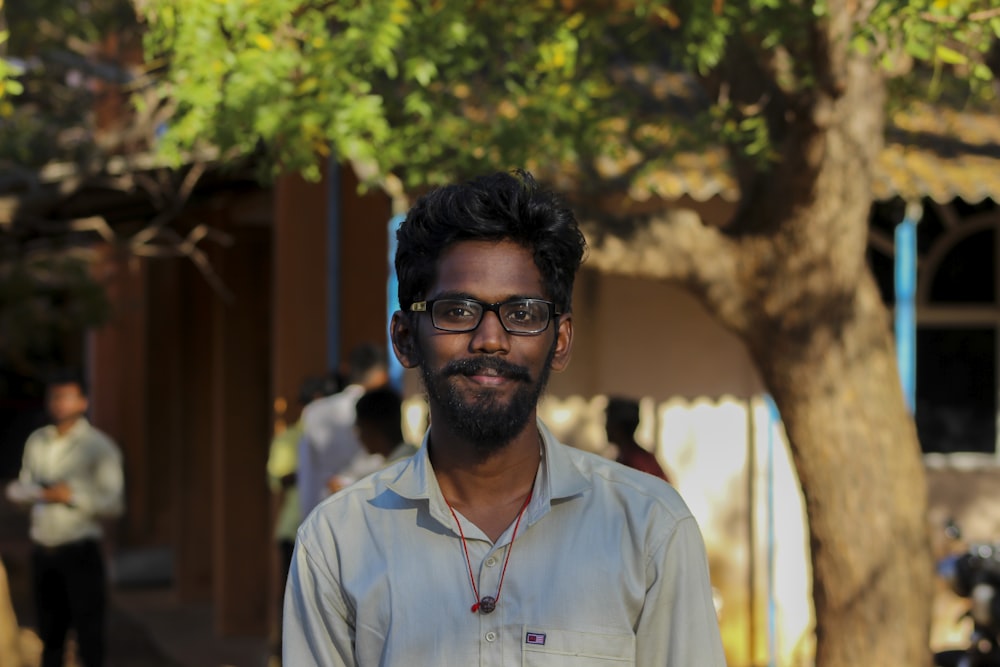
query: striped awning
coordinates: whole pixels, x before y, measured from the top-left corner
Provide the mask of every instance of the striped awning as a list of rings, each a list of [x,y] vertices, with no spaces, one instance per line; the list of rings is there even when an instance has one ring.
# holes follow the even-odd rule
[[[886,200],[896,197],[911,200],[927,197],[942,203],[958,198],[974,204],[987,198],[1000,201],[1000,114],[957,110],[919,104],[893,114],[889,121],[884,148],[880,156],[872,185],[875,199]],[[631,200],[642,202],[655,198],[673,201],[686,195],[700,202],[716,197],[733,202],[739,199],[739,188],[730,171],[726,151],[719,146],[696,153],[683,153],[673,156],[668,166],[649,171],[632,182],[629,192]],[[603,171],[615,171],[614,165],[603,163]]]
[[[958,198],[973,204],[988,198],[1000,202],[1000,115],[981,112],[961,111],[922,104],[894,114],[890,121],[885,146],[879,158],[873,189],[877,199],[889,199],[895,196],[910,200],[926,197],[942,203]]]

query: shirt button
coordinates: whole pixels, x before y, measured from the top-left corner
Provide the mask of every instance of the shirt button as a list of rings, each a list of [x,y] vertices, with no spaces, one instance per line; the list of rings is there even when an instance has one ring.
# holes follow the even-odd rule
[[[494,642],[496,640],[497,636],[495,632],[494,631],[490,631],[486,633],[485,637],[486,641],[490,642]]]
[[[485,562],[486,566],[489,567],[494,567],[497,563],[497,562],[496,558],[491,556]]]

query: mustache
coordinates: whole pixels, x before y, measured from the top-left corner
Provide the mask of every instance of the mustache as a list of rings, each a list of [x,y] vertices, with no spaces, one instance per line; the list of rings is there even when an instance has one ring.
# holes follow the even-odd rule
[[[478,359],[474,358],[454,360],[445,365],[442,371],[444,376],[461,375],[474,375],[486,370],[496,371],[500,376],[518,381],[528,382],[532,379],[526,367],[514,364],[497,357],[485,357]]]

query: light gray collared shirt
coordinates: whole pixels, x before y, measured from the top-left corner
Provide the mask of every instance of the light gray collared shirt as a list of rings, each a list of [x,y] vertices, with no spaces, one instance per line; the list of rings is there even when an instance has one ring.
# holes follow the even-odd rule
[[[539,421],[545,445],[533,493],[511,547],[513,523],[495,543],[459,513],[480,595],[496,595],[508,549],[512,549],[495,612],[488,614],[470,612],[474,597],[460,534],[430,465],[426,443],[417,454],[366,478],[323,502],[300,527],[285,599],[283,646],[285,664],[303,667],[432,665],[438,667],[570,666],[724,667],[725,661],[713,604],[704,545],[694,518],[676,491],[662,480],[557,442]]]
[[[84,418],[80,418],[62,437],[54,426],[46,426],[32,433],[25,444],[22,467],[18,479],[8,485],[7,496],[13,502],[31,506],[30,536],[33,542],[50,547],[88,538],[99,538],[102,534],[101,520],[119,516],[124,508],[124,483],[120,451],[107,435],[95,428]],[[68,484],[71,491],[71,504],[47,503],[40,500],[41,486],[60,482]]]

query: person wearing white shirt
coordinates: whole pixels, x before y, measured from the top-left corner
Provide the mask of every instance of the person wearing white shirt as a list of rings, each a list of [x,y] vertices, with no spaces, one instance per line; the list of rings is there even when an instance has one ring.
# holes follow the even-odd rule
[[[567,367],[573,342],[572,286],[586,246],[573,214],[524,171],[495,174],[433,191],[417,201],[398,231],[396,260],[400,307],[389,325],[394,351],[404,368],[419,369],[428,398],[431,420],[420,451],[360,481],[321,503],[299,529],[285,600],[284,663],[298,667],[495,666],[724,667],[726,663],[712,599],[707,560],[698,525],[678,493],[666,481],[559,443],[537,418],[536,407],[550,373]]]
[[[343,471],[359,453],[363,451],[354,429],[356,403],[365,391],[385,384],[389,378],[385,360],[385,352],[373,344],[363,344],[353,350],[349,359],[348,385],[338,393],[313,401],[302,410],[303,435],[299,442],[297,479],[302,516],[307,516],[318,503],[329,495],[328,484],[333,477]]]
[[[356,405],[355,431],[365,451],[356,455],[347,468],[332,478],[328,484],[330,493],[334,493],[347,486],[397,460],[413,454],[418,450],[414,445],[404,442],[402,431],[402,402],[400,394],[390,387],[386,386],[369,391],[360,397]]]
[[[39,634],[43,644],[42,667],[62,667],[67,633],[71,628],[75,631],[79,657],[84,667],[99,667],[104,664],[106,588],[105,565],[100,543],[103,535],[102,522],[120,516],[124,509],[124,482],[120,451],[109,437],[91,425],[85,417],[88,403],[83,380],[69,373],[54,379],[47,384],[47,408],[53,423],[32,433],[26,442],[21,470],[17,479],[7,486],[7,496],[11,501],[30,508],[30,537],[34,545],[32,556],[33,584],[37,608]]]

